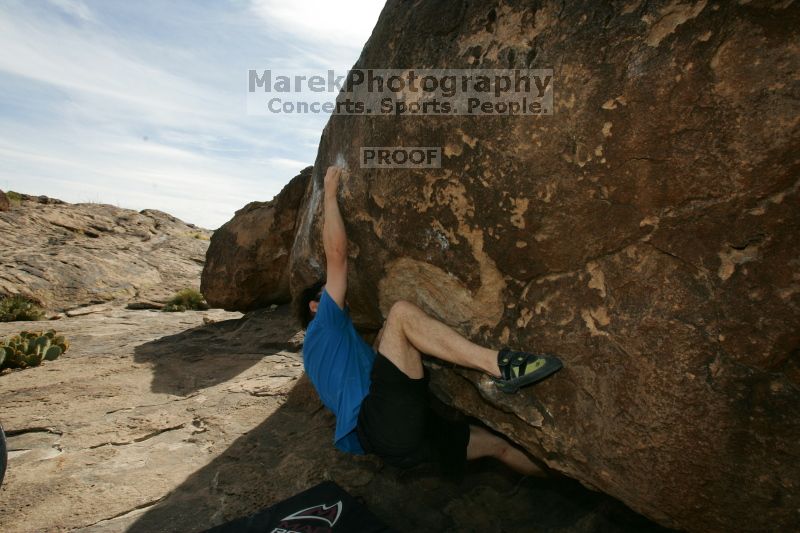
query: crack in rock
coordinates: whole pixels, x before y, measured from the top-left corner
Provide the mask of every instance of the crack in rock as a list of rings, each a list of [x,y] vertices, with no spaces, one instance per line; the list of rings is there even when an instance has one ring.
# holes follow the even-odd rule
[[[87,525],[82,528],[87,528],[91,527],[120,518],[121,518],[153,506],[166,499],[169,494],[166,494],[154,500],[148,501],[129,509],[116,514],[108,518],[105,518]]]
[[[104,414],[111,414],[122,411],[130,410],[134,410],[142,408],[161,406],[170,404],[170,403],[188,400],[194,398],[200,394],[198,393],[194,393],[187,396],[173,399],[169,400],[166,402],[152,404],[138,405],[130,407],[124,407],[108,411]]]
[[[147,434],[141,437],[128,441],[124,441],[118,442],[112,441],[90,446],[89,449],[94,449],[106,446],[122,446],[142,442],[157,436],[166,432],[184,428],[186,424],[182,422],[181,424],[161,429]]]
[[[25,428],[13,430],[5,430],[5,434],[7,437],[11,437],[24,434],[39,432],[44,433],[48,433],[58,435],[63,435],[63,432],[52,427],[31,427],[29,428]]]

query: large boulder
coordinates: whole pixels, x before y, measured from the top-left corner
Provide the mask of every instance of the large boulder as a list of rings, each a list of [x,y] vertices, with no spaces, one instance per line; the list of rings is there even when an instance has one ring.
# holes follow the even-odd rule
[[[295,194],[287,195],[286,211],[299,214],[294,227],[288,220],[264,249],[249,232],[243,238],[220,271],[230,287],[250,277],[255,265],[270,272],[272,297],[226,301],[226,308],[241,310],[286,299],[283,265],[287,256],[292,294],[325,274],[321,242],[322,180],[327,165],[344,161],[350,170],[341,183],[340,202],[350,241],[349,301],[357,325],[377,329],[395,300],[411,300],[479,344],[535,349],[560,355],[566,367],[551,379],[514,395],[498,394],[487,378],[474,371],[432,368],[432,388],[440,398],[501,431],[554,469],[613,496],[664,525],[695,531],[800,529],[800,266],[797,249],[800,127],[796,74],[800,69],[800,4],[782,1],[720,2],[667,0],[612,2],[477,2],[433,0],[408,8],[407,2],[389,0],[356,66],[395,68],[554,68],[555,113],[548,117],[449,116],[445,117],[333,116],[324,130],[314,168],[297,209]],[[445,154],[441,170],[359,169],[359,149],[366,146],[439,146]],[[251,223],[265,233],[270,226],[254,218]],[[269,213],[282,210],[280,198]]]
[[[498,394],[486,377],[472,371],[433,370],[433,387],[440,397],[513,438],[554,469],[614,496],[663,524],[692,531],[785,530],[800,528],[800,261],[796,237],[800,234],[798,97],[800,5],[795,2],[578,1],[502,2],[428,1],[409,9],[406,2],[389,0],[356,66],[460,68],[552,67],[555,71],[555,114],[551,117],[433,117],[333,116],[326,127],[302,207],[291,262],[293,292],[322,275],[321,190],[325,168],[342,157],[351,170],[342,183],[340,203],[350,240],[349,302],[359,324],[378,328],[392,303],[402,298],[416,303],[478,343],[536,349],[561,355],[566,367],[551,379],[513,396]],[[361,170],[358,163],[360,146],[444,146],[443,168],[436,170]]]
[[[201,291],[211,306],[232,310],[248,311],[274,303],[285,303],[291,300],[288,269],[290,252],[294,240],[297,211],[306,190],[312,167],[308,167],[292,179],[274,199],[268,202],[253,202],[236,212],[234,218],[216,231],[212,236],[201,278]]]

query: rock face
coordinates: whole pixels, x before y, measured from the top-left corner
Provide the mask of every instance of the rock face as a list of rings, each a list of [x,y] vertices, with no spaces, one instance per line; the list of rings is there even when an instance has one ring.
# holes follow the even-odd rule
[[[800,276],[799,129],[796,72],[800,71],[800,4],[775,1],[742,2],[492,2],[430,1],[410,9],[402,1],[390,0],[356,66],[399,68],[554,68],[555,110],[553,117],[429,117],[335,116],[328,122],[301,209],[290,268],[293,293],[322,275],[321,190],[325,168],[342,157],[351,169],[341,185],[340,202],[350,240],[349,301],[357,322],[377,329],[392,303],[402,298],[416,303],[477,342],[492,346],[526,347],[561,355],[566,367],[554,377],[513,397],[496,393],[488,379],[472,371],[433,370],[433,388],[440,397],[514,439],[554,469],[613,496],[663,524],[692,531],[796,529],[800,526]],[[362,170],[358,161],[361,146],[440,146],[445,153],[441,170]]]
[[[10,202],[8,198],[2,190],[0,190],[0,211],[8,211],[10,208]]]
[[[120,301],[143,307],[158,307],[180,289],[197,286],[210,233],[162,212],[154,210],[135,211],[102,204],[69,204],[52,198],[23,196],[20,206],[0,215],[0,295],[20,294],[35,300],[51,311],[63,311],[98,303]]]
[[[201,290],[211,306],[221,308],[247,311],[273,303],[285,303],[291,300],[288,268],[290,251],[294,241],[297,212],[309,181],[312,167],[308,167],[292,180],[272,201],[250,203],[236,213],[234,218],[216,231],[212,237],[202,275]]]

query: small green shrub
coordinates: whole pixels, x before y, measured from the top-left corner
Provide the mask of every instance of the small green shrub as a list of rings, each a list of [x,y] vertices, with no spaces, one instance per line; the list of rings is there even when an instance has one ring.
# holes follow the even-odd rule
[[[54,329],[46,332],[31,332],[23,331],[16,335],[6,339],[0,339],[0,369],[7,368],[25,368],[37,366],[44,360],[54,360],[61,356],[71,346],[64,336],[58,335]]]
[[[0,322],[23,321],[35,321],[44,319],[44,311],[34,302],[22,296],[17,295],[7,297],[0,301]]]
[[[21,194],[17,192],[13,191],[7,191],[5,194],[8,199],[10,203],[17,205],[21,203],[22,199]]]
[[[161,311],[170,312],[181,312],[189,310],[207,310],[209,307],[205,301],[202,294],[197,290],[190,288],[179,290],[173,297],[164,307]]]

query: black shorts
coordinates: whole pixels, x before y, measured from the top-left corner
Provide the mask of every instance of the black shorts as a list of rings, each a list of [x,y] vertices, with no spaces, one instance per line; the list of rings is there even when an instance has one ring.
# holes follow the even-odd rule
[[[412,379],[402,372],[387,358],[378,352],[372,369],[370,389],[361,406],[357,427],[357,435],[365,451],[379,456],[386,463],[399,468],[410,468],[423,463],[437,463],[445,475],[456,478],[461,478],[466,462],[466,452],[469,439],[469,425],[465,422],[453,422],[442,417],[431,409],[427,375],[419,379]]]

